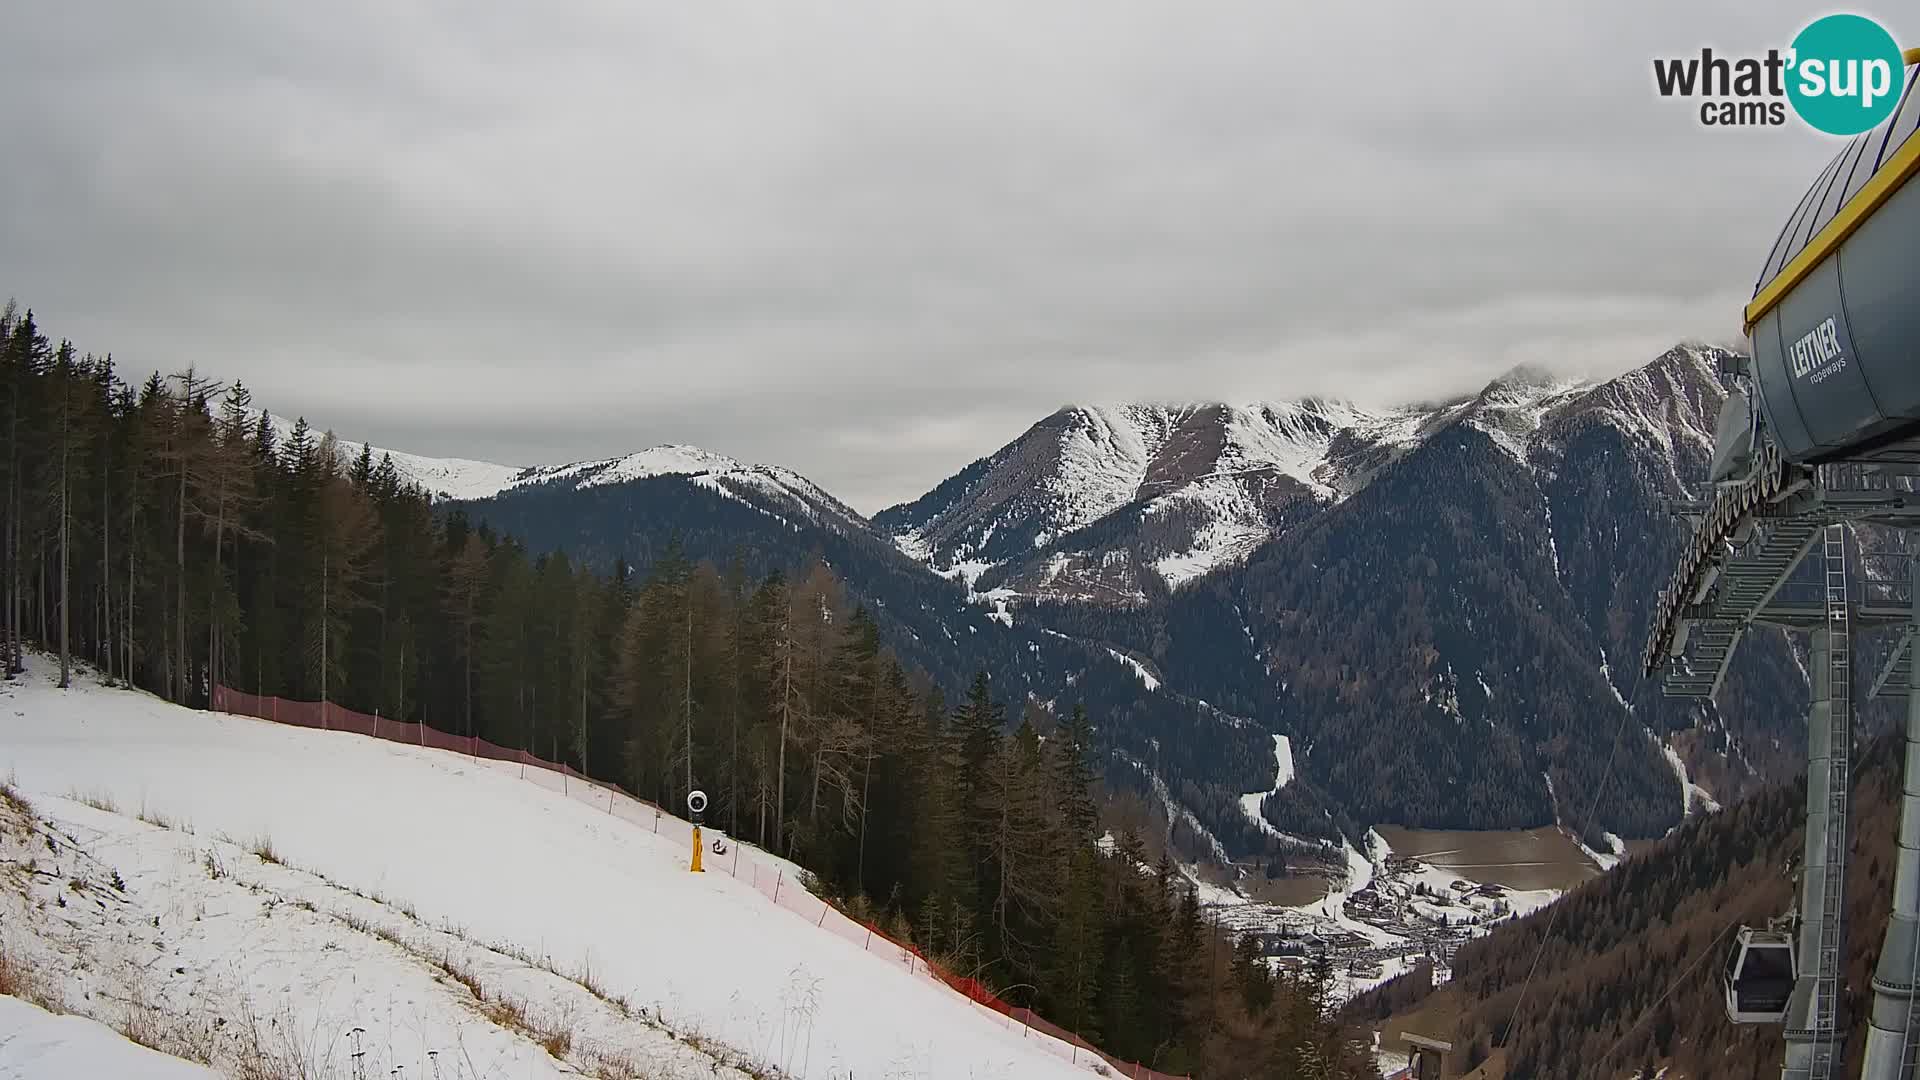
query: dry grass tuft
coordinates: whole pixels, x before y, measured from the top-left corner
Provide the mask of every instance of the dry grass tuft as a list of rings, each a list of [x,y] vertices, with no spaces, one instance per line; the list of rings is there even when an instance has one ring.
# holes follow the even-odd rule
[[[20,815],[30,818],[34,815],[33,807],[17,789],[17,779],[11,772],[5,781],[0,783],[0,803]]]
[[[570,1030],[564,1028],[548,1032],[539,1039],[541,1045],[554,1059],[565,1061],[572,1047],[572,1035]]]
[[[110,794],[104,792],[88,793],[81,793],[75,790],[69,793],[69,797],[74,801],[106,813],[119,814],[118,806]]]
[[[31,1002],[51,1013],[59,1013],[64,1011],[57,1000],[53,998],[35,970],[22,962],[9,950],[0,945],[0,996],[10,996]]]
[[[143,802],[142,806],[137,815],[138,820],[158,828],[170,830],[179,830],[191,832],[191,827],[184,827],[180,821],[152,808]]]

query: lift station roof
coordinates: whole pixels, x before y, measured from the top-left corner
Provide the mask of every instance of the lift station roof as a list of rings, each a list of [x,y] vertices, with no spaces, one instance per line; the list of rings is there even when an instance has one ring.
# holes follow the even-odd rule
[[[1907,55],[1909,67],[1900,107],[1880,126],[1850,139],[1817,178],[1788,219],[1769,254],[1744,320],[1752,339],[1755,381],[1766,420],[1787,459],[1800,462],[1847,458],[1920,460],[1920,184],[1907,184],[1920,167],[1920,71],[1918,50]]]

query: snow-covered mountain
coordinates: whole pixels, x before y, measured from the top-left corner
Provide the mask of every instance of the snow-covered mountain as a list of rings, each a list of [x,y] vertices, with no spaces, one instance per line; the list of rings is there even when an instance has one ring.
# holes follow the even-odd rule
[[[647,566],[673,550],[760,578],[823,559],[874,617],[890,647],[951,693],[988,670],[1001,694],[1049,708],[1086,704],[1113,745],[1107,779],[1165,807],[1169,833],[1189,854],[1258,852],[1274,831],[1315,838],[1381,821],[1442,827],[1517,827],[1553,822],[1570,804],[1589,805],[1608,747],[1588,745],[1626,722],[1649,738],[1626,749],[1594,829],[1653,836],[1682,817],[1687,782],[1729,799],[1753,779],[1791,768],[1794,680],[1783,643],[1761,634],[1722,694],[1721,708],[1696,715],[1643,686],[1622,658],[1637,655],[1647,607],[1684,535],[1661,500],[1697,492],[1710,450],[1722,351],[1683,345],[1624,375],[1597,384],[1521,367],[1453,401],[1374,410],[1334,401],[1064,408],[916,500],[866,519],[796,473],[678,446],[572,465],[514,468],[395,455],[396,465],[500,531],[597,567]],[[1289,738],[1295,779],[1273,791],[1272,736]],[[1264,825],[1245,814],[1245,793],[1258,791]],[[1418,793],[1457,784],[1457,798],[1436,802]],[[1676,777],[1666,749],[1679,751],[1690,781]]]
[[[437,499],[456,500],[486,498],[511,485],[528,470],[522,467],[468,459],[431,457],[377,447],[336,437],[337,453],[343,463],[351,463],[367,448],[376,463],[389,456],[400,475]],[[268,414],[276,439],[283,442],[294,432],[298,422],[276,414]],[[323,433],[312,429],[311,436],[319,439]]]
[[[398,473],[440,501],[471,502],[492,499],[510,492],[529,489],[576,491],[676,476],[724,497],[753,504],[770,504],[837,528],[866,528],[864,518],[808,479],[785,467],[744,463],[725,455],[689,445],[663,444],[620,456],[554,465],[515,466],[468,459],[425,456],[336,438],[340,458],[349,463],[367,449],[375,463],[390,457]],[[280,416],[270,416],[278,437],[284,439],[297,423]]]
[[[1592,385],[1523,367],[1504,375],[1473,397],[1443,404],[1374,411],[1327,399],[1248,404],[1131,405],[1064,408],[913,503],[888,508],[873,519],[905,551],[984,594],[1127,602],[1142,601],[1239,561],[1286,530],[1361,490],[1377,470],[1451,425],[1466,424],[1484,432],[1521,459],[1548,416],[1577,402]]]

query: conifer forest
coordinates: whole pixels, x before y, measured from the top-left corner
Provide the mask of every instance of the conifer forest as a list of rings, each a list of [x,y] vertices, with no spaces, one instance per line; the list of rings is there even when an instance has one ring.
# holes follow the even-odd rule
[[[1003,699],[986,671],[965,687],[940,687],[896,659],[824,561],[797,551],[791,567],[751,581],[742,568],[667,552],[649,565],[580,565],[561,552],[533,556],[518,539],[436,505],[385,459],[344,451],[333,434],[277,422],[240,382],[193,369],[143,374],[49,334],[29,311],[9,304],[0,320],[5,437],[0,635],[10,679],[30,648],[56,655],[63,684],[84,664],[103,678],[204,709],[214,686],[337,705],[528,750],[673,808],[696,786],[710,794],[709,824],[801,862],[822,894],[1115,1055],[1176,1074],[1339,1077],[1371,1075],[1367,1056],[1330,1014],[1328,966],[1278,976],[1207,922],[1193,888],[1152,837],[1106,834],[1100,807],[1101,716]]]

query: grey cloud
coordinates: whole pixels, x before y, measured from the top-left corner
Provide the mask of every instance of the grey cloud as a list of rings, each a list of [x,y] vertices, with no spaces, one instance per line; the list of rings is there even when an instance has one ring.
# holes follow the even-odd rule
[[[761,7],[567,0],[538,9],[504,4],[154,5],[82,1],[28,6],[9,20],[0,77],[0,288],[39,308],[49,326],[140,371],[191,364],[250,382],[263,402],[352,435],[415,451],[533,463],[605,455],[673,439],[797,468],[864,510],[912,496],[1067,401],[1344,395],[1379,403],[1458,391],[1523,360],[1610,373],[1685,337],[1727,338],[1772,234],[1832,145],[1798,128],[1713,133],[1652,90],[1652,56],[1782,45],[1808,14],[1788,3],[1457,4],[819,3]]]

